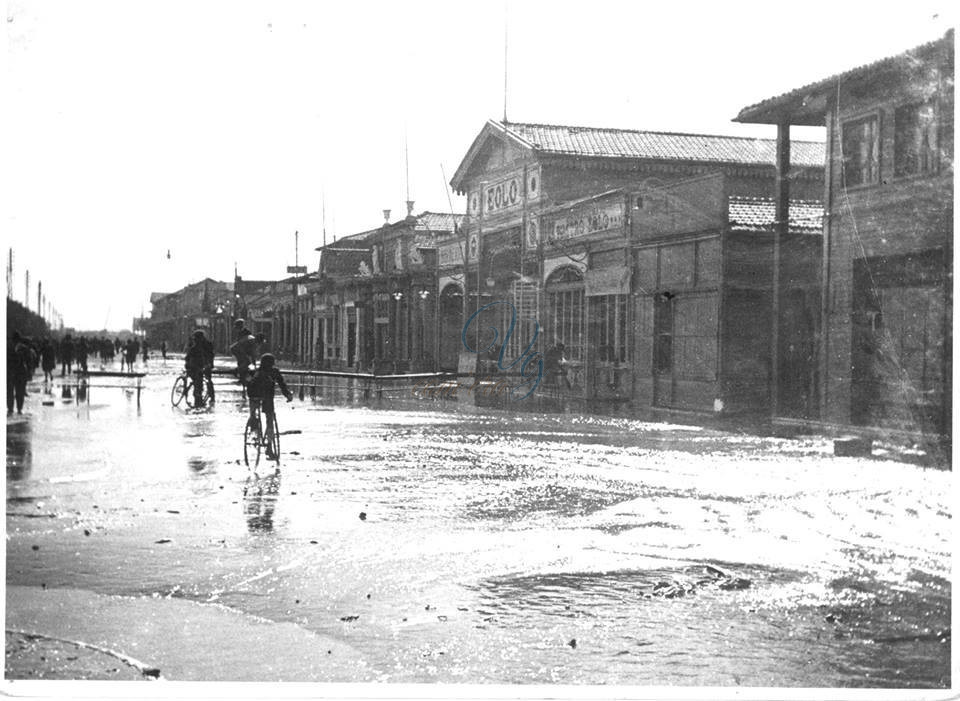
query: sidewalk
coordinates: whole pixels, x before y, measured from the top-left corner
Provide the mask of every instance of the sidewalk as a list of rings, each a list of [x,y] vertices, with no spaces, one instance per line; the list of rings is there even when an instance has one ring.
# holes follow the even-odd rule
[[[7,588],[6,679],[145,679],[161,675],[164,680],[196,681],[363,681],[365,662],[354,648],[335,639],[313,633],[292,623],[278,623],[239,613],[224,607],[181,599],[101,595],[81,590],[11,586]],[[65,641],[74,641],[101,648],[95,651]]]

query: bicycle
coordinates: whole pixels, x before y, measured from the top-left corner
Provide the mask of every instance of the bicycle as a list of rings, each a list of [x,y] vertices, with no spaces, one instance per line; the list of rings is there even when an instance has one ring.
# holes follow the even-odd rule
[[[274,460],[279,466],[280,456],[279,429],[275,412],[272,418],[271,424],[264,429],[260,400],[250,400],[257,402],[253,407],[253,416],[248,418],[244,433],[244,459],[247,466],[257,467],[260,463],[261,453],[266,452],[266,460]]]
[[[194,393],[194,384],[193,380],[188,373],[183,372],[175,381],[171,391],[171,402],[174,407],[179,406],[181,402],[185,401],[188,408],[197,408]],[[212,380],[206,381],[201,389],[201,398],[200,407],[206,406],[209,400],[210,394],[208,385]]]

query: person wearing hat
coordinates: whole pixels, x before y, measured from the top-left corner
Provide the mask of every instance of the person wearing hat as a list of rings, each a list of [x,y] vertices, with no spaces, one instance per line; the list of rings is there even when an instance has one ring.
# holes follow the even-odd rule
[[[275,410],[274,403],[275,388],[279,385],[282,393],[289,403],[294,396],[287,386],[280,371],[275,367],[275,357],[270,353],[265,353],[260,358],[258,369],[254,372],[247,386],[247,392],[250,399],[250,420],[255,420],[255,411],[258,405],[265,417],[266,440],[267,446],[272,446]],[[279,456],[271,454],[268,447],[267,459],[275,459]]]

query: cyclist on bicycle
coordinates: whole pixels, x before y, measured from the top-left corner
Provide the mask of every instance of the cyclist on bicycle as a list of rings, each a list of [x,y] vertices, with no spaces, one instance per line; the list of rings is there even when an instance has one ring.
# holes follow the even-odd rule
[[[294,396],[287,386],[280,371],[275,367],[275,358],[271,353],[266,353],[260,357],[259,367],[254,373],[247,386],[247,390],[250,401],[250,421],[256,421],[256,410],[258,406],[265,416],[265,421],[267,445],[271,447],[275,413],[274,402],[275,387],[278,385],[289,403]],[[268,450],[268,458],[275,458],[278,456],[270,455]]]
[[[244,325],[243,319],[238,319],[235,323],[235,328],[238,333],[238,340],[230,346],[230,351],[237,361],[237,376],[242,386],[246,386],[250,377],[250,366],[255,365],[256,359],[257,342],[250,331]]]
[[[211,402],[213,401],[213,391],[210,379],[210,373],[213,363],[213,344],[206,339],[203,331],[198,329],[194,333],[185,355],[185,369],[193,383],[194,399],[194,406],[198,407],[202,406],[202,393],[205,379],[207,380],[209,389]]]

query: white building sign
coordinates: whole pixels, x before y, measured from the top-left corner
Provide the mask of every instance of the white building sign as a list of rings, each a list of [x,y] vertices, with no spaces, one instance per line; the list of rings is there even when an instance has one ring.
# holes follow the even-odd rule
[[[548,220],[547,233],[550,240],[562,240],[622,228],[624,223],[623,203],[618,203],[573,210],[563,215]]]

